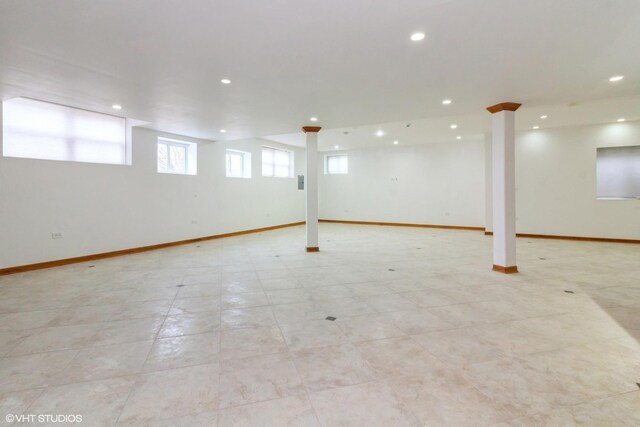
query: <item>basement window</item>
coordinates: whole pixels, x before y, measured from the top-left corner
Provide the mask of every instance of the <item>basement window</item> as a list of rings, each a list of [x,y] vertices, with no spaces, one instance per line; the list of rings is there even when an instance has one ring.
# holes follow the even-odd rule
[[[6,157],[123,165],[129,164],[125,118],[31,99],[18,97],[3,102],[2,126],[3,136],[2,154]]]
[[[157,172],[162,173],[192,175],[196,175],[197,171],[197,145],[193,143],[160,137],[157,142]]]
[[[262,176],[267,177],[293,178],[294,159],[293,157],[294,153],[292,151],[263,146],[262,149]]]
[[[597,199],[640,199],[640,146],[623,146],[621,147],[606,147],[597,149]]]
[[[340,155],[327,155],[325,158],[325,174],[348,174],[348,157],[345,153]]]
[[[226,177],[239,178],[251,178],[251,153],[237,150],[227,149],[226,152]]]

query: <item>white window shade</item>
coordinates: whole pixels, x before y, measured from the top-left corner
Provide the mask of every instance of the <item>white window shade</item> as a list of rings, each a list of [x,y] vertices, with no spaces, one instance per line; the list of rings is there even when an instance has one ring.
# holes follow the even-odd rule
[[[269,148],[263,147],[262,152],[262,176],[274,176],[274,150]]]
[[[291,151],[269,147],[262,147],[262,175],[268,177],[292,178],[294,165],[293,152]]]
[[[234,178],[251,178],[251,153],[236,150],[226,149],[226,176]]]
[[[14,98],[3,103],[3,156],[10,157],[113,164],[127,164],[126,123],[124,118],[23,98]]]
[[[330,155],[326,157],[325,170],[325,174],[348,174],[348,155]]]

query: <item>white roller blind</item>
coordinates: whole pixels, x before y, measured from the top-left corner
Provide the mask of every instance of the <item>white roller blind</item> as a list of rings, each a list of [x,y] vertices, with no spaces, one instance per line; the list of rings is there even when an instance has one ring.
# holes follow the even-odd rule
[[[23,98],[14,98],[3,103],[3,156],[13,157],[111,164],[126,164],[126,124],[124,118]]]
[[[344,174],[348,173],[348,155],[333,155],[331,156],[327,156],[326,161],[326,174]]]
[[[243,178],[251,178],[251,153],[236,150],[226,149],[226,177]]]
[[[286,178],[293,177],[293,152],[286,150],[278,149],[270,147],[262,147],[262,176],[281,177]]]

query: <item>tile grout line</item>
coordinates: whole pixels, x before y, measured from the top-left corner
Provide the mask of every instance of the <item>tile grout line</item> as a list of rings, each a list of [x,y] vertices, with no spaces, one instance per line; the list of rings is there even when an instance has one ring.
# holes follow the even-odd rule
[[[165,322],[179,292],[179,290],[177,290],[169,307],[163,321],[156,332],[155,336],[151,345],[148,351],[144,362],[143,362],[139,373],[136,374],[134,382],[129,391],[125,400],[123,401],[122,408],[119,412],[117,417],[116,417],[114,425],[118,424],[123,413],[126,408],[128,402],[136,387],[141,376],[144,372],[144,367],[148,360],[148,358],[151,352],[159,334]]]

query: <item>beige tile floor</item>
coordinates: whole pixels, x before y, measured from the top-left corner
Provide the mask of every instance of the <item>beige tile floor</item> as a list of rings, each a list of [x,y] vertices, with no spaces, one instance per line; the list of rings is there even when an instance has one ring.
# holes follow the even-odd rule
[[[640,245],[518,239],[520,274],[506,276],[489,271],[491,240],[478,232],[321,224],[321,253],[305,254],[302,226],[0,278],[0,423],[7,414],[82,414],[84,426],[485,426],[640,426]]]

